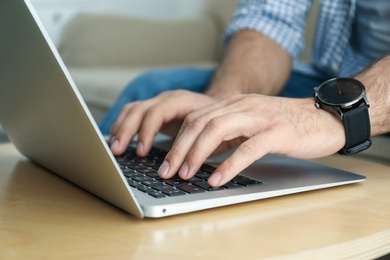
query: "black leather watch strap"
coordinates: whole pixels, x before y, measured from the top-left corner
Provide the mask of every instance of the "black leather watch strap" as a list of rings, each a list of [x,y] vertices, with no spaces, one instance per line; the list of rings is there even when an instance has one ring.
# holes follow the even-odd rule
[[[354,154],[369,148],[371,146],[370,131],[370,123],[367,105],[363,105],[350,110],[343,112],[343,120],[345,128],[346,138],[346,144],[339,152],[340,154],[349,155]]]

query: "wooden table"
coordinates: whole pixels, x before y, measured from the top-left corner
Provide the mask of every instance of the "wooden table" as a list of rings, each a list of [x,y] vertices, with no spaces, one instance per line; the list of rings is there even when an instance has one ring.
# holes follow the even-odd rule
[[[222,259],[371,259],[390,253],[390,162],[377,162],[364,160],[364,155],[355,157],[336,156],[315,160],[317,162],[362,174],[369,178],[362,183],[247,203],[160,219],[149,219],[139,220],[27,160],[16,151],[12,144],[0,144],[0,259]]]

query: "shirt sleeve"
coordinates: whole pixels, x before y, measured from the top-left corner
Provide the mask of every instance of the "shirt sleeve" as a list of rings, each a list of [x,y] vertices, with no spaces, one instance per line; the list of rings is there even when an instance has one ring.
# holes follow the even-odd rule
[[[234,34],[242,30],[248,29],[260,32],[273,40],[288,52],[294,60],[298,59],[304,47],[304,34],[305,24],[308,12],[311,6],[311,0],[305,0],[242,0],[238,7],[235,11],[231,21],[225,33],[224,42],[226,44]]]

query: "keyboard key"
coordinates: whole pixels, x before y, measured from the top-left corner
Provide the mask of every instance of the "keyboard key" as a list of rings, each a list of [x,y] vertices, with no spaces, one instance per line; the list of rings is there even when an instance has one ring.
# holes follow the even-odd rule
[[[153,192],[155,192],[155,190],[149,187],[144,186],[140,186],[139,188],[138,186],[138,189],[146,193]]]
[[[170,184],[168,185],[175,186],[184,185],[188,184],[188,181],[180,179],[172,179],[168,180],[165,180],[165,183]]]
[[[245,187],[244,186],[238,183],[232,182],[233,181],[229,182],[222,186],[228,189],[232,189],[239,188]]]
[[[144,185],[140,183],[132,180],[131,179],[127,179],[128,184],[132,187],[137,188],[142,186]]]
[[[198,182],[196,181],[200,181],[203,180],[199,178],[195,176],[187,180],[189,183]]]
[[[141,175],[141,176],[132,177],[132,180],[140,182],[148,181],[152,181],[154,179],[150,178],[152,177],[146,176]]]
[[[249,178],[244,176],[238,175],[236,176],[231,180],[235,182],[241,181],[252,180]]]
[[[210,177],[211,174],[210,173],[204,172],[200,170],[194,175],[197,177],[201,179],[206,180]]]
[[[130,161],[126,161],[128,162],[122,163],[129,168],[134,169],[134,167],[139,166],[139,163]]]
[[[148,192],[148,194],[156,198],[163,198],[167,196],[165,195],[164,194],[160,192],[155,191],[153,192]]]
[[[153,186],[152,188],[159,191],[163,191],[175,189],[171,186],[169,185],[156,185],[158,186]]]
[[[163,191],[163,193],[169,196],[174,196],[185,195],[186,193],[180,190],[175,189],[173,190],[169,190]]]
[[[132,171],[130,172],[126,172],[122,173],[127,177],[130,178],[139,177],[143,177],[143,175],[139,173]]]
[[[143,164],[151,161],[151,160],[145,157],[137,157],[135,160],[136,162],[141,163]]]
[[[147,169],[147,166],[141,165],[135,165],[133,166],[126,166],[129,168],[135,170]]]
[[[147,186],[153,187],[154,186],[160,186],[164,185],[161,181],[155,180],[147,180],[149,181],[144,181],[141,183]]]
[[[216,167],[210,166],[212,165],[204,164],[199,168],[203,171],[209,173],[213,173],[215,171]]]
[[[122,155],[123,156],[119,156],[115,157],[116,161],[120,163],[120,162],[124,162],[128,160],[128,158],[127,157]]]
[[[263,183],[258,181],[249,179],[250,180],[246,180],[238,181],[239,184],[246,186],[251,186],[262,185]]]
[[[195,185],[205,190],[210,191],[223,190],[226,188],[222,187],[211,187],[206,181],[202,181],[200,182],[194,182],[193,185]]]
[[[188,193],[192,194],[194,193],[198,193],[205,192],[205,190],[199,187],[197,187],[193,185],[180,185],[182,186],[178,186],[177,188],[182,190]]]
[[[152,168],[155,169],[157,168],[158,171],[158,167],[159,168],[161,164],[157,162],[153,161],[150,162],[144,163],[143,163],[144,165]]]
[[[159,176],[157,172],[155,172],[157,171],[148,173],[144,174],[152,178],[157,178],[155,179],[159,178]]]
[[[153,169],[145,168],[141,168],[143,169],[139,169],[137,170],[138,172],[146,174],[147,173],[157,173],[157,171]]]

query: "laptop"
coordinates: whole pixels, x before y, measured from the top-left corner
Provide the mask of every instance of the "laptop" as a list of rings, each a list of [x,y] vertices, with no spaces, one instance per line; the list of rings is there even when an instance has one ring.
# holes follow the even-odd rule
[[[29,0],[0,0],[0,121],[6,133],[17,149],[33,162],[60,176],[121,209],[139,218],[157,218],[268,198],[364,181],[364,176],[300,160],[289,158],[279,155],[267,155],[254,163],[227,185],[216,189],[208,187],[205,181],[214,167],[228,156],[226,153],[209,159],[193,180],[186,182],[177,178],[167,181],[158,178],[155,173],[165,149],[169,149],[170,139],[160,134],[155,141],[156,150],[144,158],[131,158],[134,154],[131,144],[125,156],[115,158],[100,131],[81,95],[33,8]],[[150,187],[145,184],[156,184]]]

